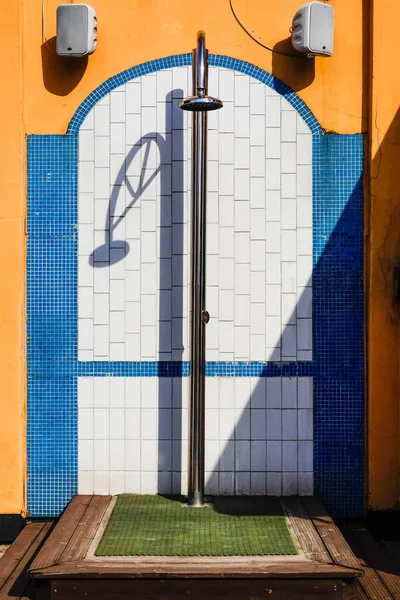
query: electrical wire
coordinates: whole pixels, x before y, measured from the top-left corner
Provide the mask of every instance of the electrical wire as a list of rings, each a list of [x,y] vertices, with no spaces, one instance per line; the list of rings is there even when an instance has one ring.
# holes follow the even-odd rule
[[[306,58],[300,54],[291,54],[280,51],[273,48],[263,43],[259,40],[247,29],[238,16],[233,5],[233,0],[229,0],[231,10],[235,19],[239,25],[250,38],[263,48],[280,55],[292,58],[297,58],[302,59]]]
[[[48,41],[46,33],[46,28],[45,7],[45,0],[42,0],[42,43],[44,42],[49,51],[53,54],[56,55],[56,54],[49,44]]]

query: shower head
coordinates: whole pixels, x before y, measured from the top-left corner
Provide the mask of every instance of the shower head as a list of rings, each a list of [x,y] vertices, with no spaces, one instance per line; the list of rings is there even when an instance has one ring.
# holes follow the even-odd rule
[[[208,96],[194,96],[183,100],[180,104],[181,109],[192,112],[203,111],[211,111],[220,109],[223,105],[222,101],[216,98]]]
[[[220,109],[223,105],[222,101],[216,98],[207,95],[208,79],[208,51],[205,46],[205,33],[200,31],[197,40],[197,47],[192,54],[192,75],[193,77],[192,96],[184,100],[180,104],[180,108],[187,111],[194,112],[206,112]]]

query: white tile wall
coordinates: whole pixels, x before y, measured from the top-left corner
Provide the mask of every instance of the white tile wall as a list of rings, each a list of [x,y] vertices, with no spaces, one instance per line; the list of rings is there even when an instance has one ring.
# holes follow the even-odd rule
[[[189,395],[188,379],[96,377],[79,379],[79,491],[102,493],[185,493],[187,482],[188,405]],[[206,484],[208,493],[262,494],[267,492],[271,494],[311,494],[313,490],[313,416],[312,411],[313,383],[311,378],[206,378]]]
[[[191,91],[191,68],[181,67],[143,76],[114,90],[94,107],[83,123],[79,136],[79,360],[114,361],[189,360],[190,164],[191,118],[179,108],[179,101]],[[207,307],[212,317],[207,327],[207,361],[291,361],[312,359],[312,189],[312,155],[311,132],[296,112],[278,93],[248,76],[221,68],[210,68],[209,92],[224,99],[224,109],[209,115]],[[186,491],[187,436],[187,381],[147,378],[79,380],[79,488],[81,492],[150,491]],[[292,380],[208,379],[207,384],[207,478],[209,491],[224,493],[312,493],[312,380]]]

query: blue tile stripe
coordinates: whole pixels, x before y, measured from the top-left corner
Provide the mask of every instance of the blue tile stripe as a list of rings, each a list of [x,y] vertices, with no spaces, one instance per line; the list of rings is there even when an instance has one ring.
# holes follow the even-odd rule
[[[164,69],[175,67],[191,65],[192,58],[191,54],[183,54],[150,61],[128,69],[110,78],[93,91],[78,108],[69,125],[67,133],[74,134],[78,132],[81,125],[88,113],[95,104],[114,89],[135,78]],[[282,95],[297,111],[309,126],[312,133],[321,133],[322,129],[315,117],[310,110],[291,88],[275,77],[262,69],[244,61],[221,55],[210,54],[208,63],[212,66],[228,68],[248,75],[258,80]]]
[[[354,517],[363,514],[364,502],[363,241],[363,212],[362,173],[363,141],[361,135],[323,135],[314,117],[292,91],[269,74],[249,64],[219,56],[211,56],[211,64],[225,66],[253,76],[282,93],[307,121],[313,132],[313,190],[313,361],[287,363],[237,362],[211,362],[206,365],[206,376],[265,377],[314,376],[314,397],[315,479],[316,491],[335,515]],[[28,250],[27,267],[28,289],[28,507],[32,516],[54,516],[60,513],[77,488],[77,377],[82,376],[189,376],[188,362],[77,362],[77,179],[78,175],[77,132],[86,114],[101,97],[129,79],[162,68],[191,63],[189,54],[144,64],[120,74],[99,87],[81,105],[71,122],[67,135],[28,136]]]
[[[77,378],[69,374],[68,366],[77,362],[77,232],[76,225],[78,216],[77,195],[77,165],[78,157],[77,136],[50,135],[28,136],[27,144],[28,164],[28,221],[27,284],[28,394],[27,409],[28,509],[33,516],[52,516],[58,514],[77,490],[78,435],[77,430]],[[54,364],[64,367],[64,372],[60,369],[45,369]],[[42,375],[36,376],[38,370]]]

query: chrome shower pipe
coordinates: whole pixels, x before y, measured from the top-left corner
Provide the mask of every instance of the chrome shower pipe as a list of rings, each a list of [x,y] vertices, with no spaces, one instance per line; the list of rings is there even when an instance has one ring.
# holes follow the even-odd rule
[[[181,102],[181,108],[192,112],[192,166],[191,191],[192,199],[191,222],[191,310],[190,339],[190,400],[188,490],[188,506],[201,508],[205,506],[204,498],[205,480],[204,470],[205,440],[205,327],[209,319],[205,306],[206,292],[206,196],[207,166],[207,111],[222,108],[222,101],[208,96],[208,52],[205,46],[205,33],[198,32],[197,47],[192,54],[192,97]]]

